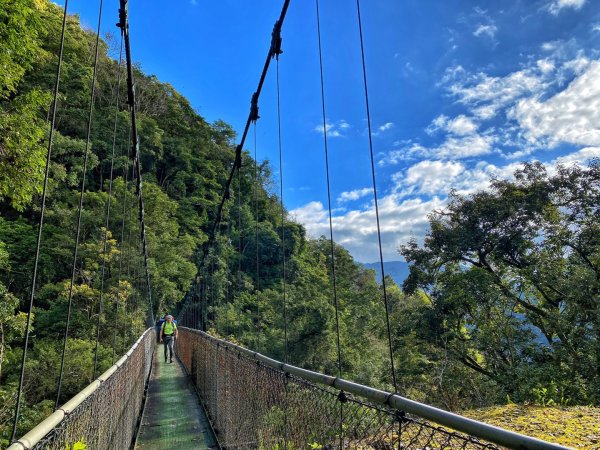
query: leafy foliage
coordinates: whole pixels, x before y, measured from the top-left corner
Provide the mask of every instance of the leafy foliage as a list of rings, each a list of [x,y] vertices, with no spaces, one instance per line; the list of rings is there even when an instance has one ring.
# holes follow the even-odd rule
[[[427,332],[452,353],[456,360],[487,378],[501,388],[501,394],[519,402],[539,396],[540,387],[555,385],[565,398],[574,403],[597,403],[600,399],[600,238],[600,164],[594,162],[589,168],[559,167],[556,174],[548,175],[541,164],[527,164],[515,174],[515,181],[495,180],[491,190],[464,197],[454,195],[448,209],[431,215],[431,230],[422,249],[413,242],[402,248],[402,254],[412,263],[410,275],[403,285],[407,293],[422,292],[430,299],[431,306]]]

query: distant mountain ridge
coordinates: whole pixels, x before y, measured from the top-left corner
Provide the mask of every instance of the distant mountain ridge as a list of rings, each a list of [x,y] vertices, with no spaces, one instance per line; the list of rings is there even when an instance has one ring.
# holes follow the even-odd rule
[[[385,261],[384,266],[385,274],[392,277],[397,285],[401,286],[404,280],[409,274],[409,265],[404,261]],[[381,266],[379,262],[372,263],[361,263],[364,267],[368,269],[372,269],[376,271],[378,281],[381,282]]]

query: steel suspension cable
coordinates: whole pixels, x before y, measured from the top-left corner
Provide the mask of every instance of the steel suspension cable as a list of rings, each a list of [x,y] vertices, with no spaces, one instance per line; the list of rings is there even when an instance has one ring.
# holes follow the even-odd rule
[[[60,370],[55,405],[55,409],[58,409],[60,402],[60,397],[64,373],[64,369],[72,309],[73,297],[73,290],[75,279],[81,224],[86,178],[87,167],[89,156],[94,105],[97,73],[99,54],[99,37],[101,24],[103,4],[103,0],[99,0],[99,6],[98,21],[95,45],[95,51],[91,90],[86,142],[80,195],[79,200],[76,236],[73,254],[72,270],[69,290],[67,316],[62,353]]]
[[[217,314],[219,301],[219,296],[215,294],[215,271],[218,272],[219,270],[219,261],[221,256],[223,256],[223,241],[222,243],[223,236],[221,231],[219,231],[219,235],[217,241],[217,246],[213,249],[211,261],[211,300],[212,324],[218,336]],[[218,229],[222,228],[221,220],[218,225]]]
[[[343,377],[342,366],[342,356],[340,335],[339,318],[335,264],[335,248],[334,244],[331,199],[329,162],[326,120],[326,113],[323,68],[322,57],[322,51],[320,25],[319,0],[316,0],[317,27],[319,55],[321,98],[323,129],[326,176],[328,206],[329,228],[330,234],[331,266],[334,307],[335,307],[336,330],[337,338],[338,362],[339,376]]]
[[[131,298],[129,302],[132,311],[134,311],[134,303],[136,294],[135,287],[135,274],[132,278],[131,258],[132,260],[132,212],[135,207],[135,201],[132,194],[128,201],[129,187],[129,163],[131,156],[131,127],[129,127],[129,132],[127,144],[128,148],[127,153],[126,168],[123,213],[125,216],[125,210],[127,207],[127,228],[128,232],[127,243],[127,265],[126,269],[127,279],[130,283],[131,289]],[[131,168],[131,180],[135,179],[135,167],[132,163]],[[134,335],[134,325],[132,320],[130,330],[130,337]],[[124,336],[123,345],[123,352],[126,348],[126,341]]]
[[[273,41],[272,41],[276,48],[274,52],[276,61],[276,78],[277,112],[278,144],[279,161],[280,183],[280,198],[281,220],[282,278],[282,295],[284,326],[284,363],[289,364],[288,335],[287,303],[286,292],[286,268],[285,245],[285,214],[283,190],[282,136],[281,129],[281,102],[280,87],[279,64],[279,55],[282,53],[281,48],[281,38],[280,34],[275,34],[276,30],[274,30]],[[286,376],[284,384],[284,406],[283,410],[284,414],[284,449],[288,449],[288,411],[289,401],[288,397],[289,393],[288,380]]]
[[[327,191],[330,239],[331,251],[331,273],[333,296],[335,311],[337,345],[338,359],[338,373],[340,378],[343,378],[342,361],[342,356],[339,321],[339,308],[337,294],[335,263],[335,248],[333,232],[330,180],[326,117],[325,94],[324,83],[320,23],[319,0],[316,0],[316,11],[320,76],[321,98],[325,160]],[[340,402],[340,422],[339,426],[340,440],[340,449],[343,449],[343,402]]]
[[[278,54],[276,57],[276,80],[277,102],[278,143],[279,162],[280,182],[280,198],[281,220],[282,263],[282,293],[284,324],[284,361],[287,365],[289,361],[288,346],[288,332],[287,309],[286,286],[286,266],[285,243],[285,214],[283,190],[283,174],[282,151],[281,117],[280,94],[279,60]]]
[[[208,313],[207,302],[208,304],[208,268],[204,266],[204,271],[202,289],[201,303],[200,307],[200,312],[202,316],[201,319],[201,329],[206,332],[207,331]]]
[[[215,253],[214,251],[211,263],[211,307],[212,325],[216,331],[218,336],[218,329],[216,323],[215,316],[216,318],[215,311],[216,306],[215,289]]]
[[[241,213],[242,203],[242,195],[241,172],[241,161],[237,172],[238,188],[237,192],[238,202],[238,260],[238,289],[241,290],[242,282],[242,271],[241,267],[242,259],[242,251],[243,249],[242,244],[243,240],[242,227],[242,217]]]
[[[381,236],[377,189],[372,137],[371,120],[368,91],[364,46],[360,5],[360,0],[356,0],[359,32],[362,63],[362,68],[366,109],[368,130],[368,136],[370,156],[371,169],[374,199],[374,203],[376,216],[377,232],[380,266],[382,277],[382,285],[384,302],[389,351],[389,355],[394,389],[394,393],[398,393],[398,388],[395,368],[393,347],[389,311],[389,303],[387,293],[386,279],[383,256]]]
[[[254,135],[254,158],[255,178],[254,182],[255,218],[255,247],[256,269],[256,279],[255,288],[256,294],[257,326],[257,344],[256,351],[260,352],[260,335],[261,321],[260,298],[260,271],[259,248],[259,233],[258,200],[258,181],[259,183],[258,174],[257,146],[256,129],[256,121],[254,121],[253,133]]]
[[[132,271],[133,273],[133,285],[135,294],[133,298],[131,314],[138,314],[139,307],[139,303],[144,287],[144,283],[143,270],[141,270],[143,263],[142,259],[138,257],[138,263],[133,265]],[[134,242],[134,247],[135,253],[139,252],[140,256],[142,252],[141,247],[141,241],[139,233],[137,233],[133,236]],[[132,321],[132,337],[136,335],[139,331],[136,327],[137,323],[136,321]]]
[[[49,177],[49,170],[53,145],[54,131],[56,120],[56,109],[57,105],[61,71],[62,65],[68,6],[68,0],[65,0],[57,66],[53,96],[53,100],[48,112],[48,121],[51,115],[48,145],[42,194],[41,203],[40,217],[37,236],[32,280],[25,331],[25,336],[18,387],[12,431],[10,441],[15,441],[20,412],[20,406],[23,388],[24,380],[25,367],[27,359],[27,352],[31,328],[31,315],[34,303],[36,289],[37,272],[38,268],[47,194],[47,188]]]
[[[229,258],[227,258],[226,261],[227,276],[227,280],[225,296],[225,303],[227,306],[230,302],[231,295],[231,291],[233,284],[232,280],[233,274],[231,270]],[[231,207],[228,210],[227,235],[227,239],[228,249],[231,248],[231,242],[232,244],[231,235],[232,231],[231,216]]]
[[[120,295],[121,287],[121,283],[123,271],[123,261],[126,254],[125,251],[125,229],[127,209],[128,178],[129,166],[129,145],[131,137],[129,132],[127,142],[124,148],[122,148],[121,156],[125,156],[125,166],[123,170],[123,179],[124,183],[123,194],[123,204],[121,226],[120,250],[118,274],[117,278],[118,292]],[[113,337],[113,362],[115,358],[117,343],[117,333],[115,333]],[[119,303],[119,298],[117,298],[116,316],[118,319]],[[126,337],[126,331],[124,327],[122,339],[124,344]],[[126,310],[128,295],[125,300],[124,310]],[[131,235],[129,232],[129,239]]]
[[[98,357],[101,317],[103,312],[103,296],[104,292],[105,276],[107,253],[107,239],[109,230],[109,226],[111,203],[113,183],[113,174],[115,154],[119,107],[119,100],[121,77],[121,64],[123,45],[122,47],[122,36],[119,57],[119,63],[117,77],[117,88],[115,106],[116,109],[114,123],[109,182],[109,188],[106,213],[105,228],[103,244],[103,255],[101,273],[101,284],[99,302],[99,309],[98,318],[96,326],[96,336],[93,377],[96,378]],[[117,313],[118,311],[118,295],[117,293]],[[114,353],[113,358],[114,361]]]

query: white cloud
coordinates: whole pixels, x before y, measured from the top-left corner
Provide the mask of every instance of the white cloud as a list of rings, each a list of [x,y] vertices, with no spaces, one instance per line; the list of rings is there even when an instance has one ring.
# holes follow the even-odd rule
[[[501,168],[483,162],[468,170],[463,170],[464,166],[458,163],[435,161],[427,161],[415,165],[407,171],[407,176],[397,176],[397,190],[381,198],[379,202],[379,213],[384,259],[388,261],[401,258],[397,251],[399,246],[405,244],[412,238],[422,241],[429,227],[428,216],[433,210],[441,210],[447,203],[447,194],[451,188],[456,188],[459,193],[466,194],[489,187],[490,176],[509,177],[521,165],[514,163]],[[363,209],[356,209],[333,215],[332,221],[335,241],[349,250],[355,259],[361,262],[377,261],[378,255],[376,217],[373,203]],[[309,236],[316,238],[322,235],[329,237],[329,222],[327,210],[321,202],[315,201],[290,211],[290,216],[305,226]],[[407,198],[407,189],[412,182],[414,186],[413,193],[423,195],[426,191],[433,194],[425,198],[415,197]],[[439,180],[445,175],[442,181],[434,181],[434,177]]]
[[[340,203],[357,200],[373,193],[373,188],[362,188],[364,189],[359,189],[351,191],[343,192],[340,195],[337,200],[339,204]]]
[[[420,158],[431,158],[449,160],[469,158],[489,154],[494,151],[493,147],[496,137],[492,135],[480,135],[476,133],[466,135],[457,135],[449,134],[440,144],[428,147],[418,143],[409,142],[401,148],[392,150],[379,159],[377,164],[381,167],[393,165]],[[456,122],[447,120],[447,118],[441,116],[442,120],[435,119],[433,124],[443,125],[439,129],[445,130],[449,126],[456,131],[464,132],[467,126],[460,121]],[[429,132],[435,131],[432,127]]]
[[[395,165],[405,160],[412,159],[409,155],[409,149],[403,148],[404,149],[393,150],[384,155],[378,162],[378,166],[382,167],[390,165]]]
[[[483,73],[469,74],[460,65],[452,68],[448,68],[442,80],[442,84],[447,86],[448,93],[460,103],[472,108],[473,113],[481,119],[488,119],[494,116],[498,110],[511,104],[520,97],[537,93],[543,90],[548,84],[536,73],[529,69],[520,70],[503,77],[493,77]]]
[[[484,35],[488,37],[493,40],[495,37],[495,35],[498,30],[497,26],[493,25],[486,25],[480,24],[476,30],[473,34],[474,36],[479,37],[479,36]]]
[[[327,133],[327,137],[344,137],[346,136],[342,133],[352,127],[343,119],[333,123],[326,122],[325,127],[321,124],[314,127],[314,131],[324,134],[324,129]]]
[[[600,147],[586,147],[576,152],[560,157],[556,159],[552,162],[553,165],[560,164],[566,166],[575,165],[573,164],[583,165],[587,164],[589,161],[595,158],[600,158]]]
[[[306,225],[308,230],[308,224],[314,223],[318,223],[322,222],[327,219],[327,212],[324,208],[322,203],[317,201],[313,201],[303,206],[290,211],[289,215],[297,221]]]
[[[343,130],[348,129],[351,127],[346,121],[342,119],[342,120],[339,121],[337,125],[338,127],[339,128]]]
[[[453,189],[461,195],[466,195],[489,187],[490,178],[510,178],[516,169],[520,167],[520,163],[512,163],[501,167],[482,161],[469,168],[459,162],[433,160],[424,160],[410,167],[405,171],[396,173],[392,178],[395,184],[395,191],[401,196],[415,195],[424,196],[445,196]]]
[[[589,64],[584,72],[570,83],[567,88],[544,101],[537,97],[532,97],[520,100],[509,112],[509,117],[517,121],[523,131],[525,139],[532,145],[545,145],[553,147],[561,143],[566,143],[587,146],[595,146],[600,145],[600,60]]]
[[[538,60],[536,63],[538,67],[543,74],[547,74],[555,69],[555,65],[553,61],[546,58],[547,59]]]
[[[430,147],[426,147],[416,144],[411,147],[408,153],[426,157],[433,157],[441,159],[460,159],[483,155],[492,153],[494,140],[494,136],[484,136],[476,134],[472,134],[467,136],[450,136],[438,146]]]
[[[382,198],[379,203],[379,214],[381,227],[382,249],[385,260],[399,260],[400,256],[397,251],[399,246],[408,242],[411,238],[424,236],[428,227],[427,215],[434,209],[441,209],[444,205],[444,201],[436,197],[429,200],[415,199],[401,199],[398,195],[392,194]],[[356,260],[362,262],[370,262],[378,260],[378,252],[376,218],[374,207],[363,210],[353,210],[333,217],[334,240],[348,249]],[[290,211],[291,217],[304,224],[310,237],[316,238],[322,235],[329,237],[329,224],[327,211],[320,202],[312,202],[304,206]]]
[[[541,45],[541,49],[548,52],[553,51],[556,49],[557,43],[556,41],[552,42],[546,42]]]
[[[569,61],[565,62],[561,69],[562,72],[568,71],[572,72],[577,75],[581,74],[585,70],[587,69],[590,64],[590,60],[584,56],[580,55],[575,58]]]
[[[402,76],[408,78],[413,77],[416,72],[417,74],[417,70],[413,64],[409,61],[407,62],[406,62],[402,68],[401,72]],[[397,58],[397,56],[394,57]],[[400,54],[395,54],[398,55]]]
[[[521,163],[515,162],[500,166],[481,161],[471,167],[459,162],[427,160],[415,164],[404,171],[393,176],[394,188],[393,192],[381,198],[379,204],[380,220],[384,259],[388,261],[399,259],[398,247],[413,238],[422,241],[428,230],[428,215],[434,210],[439,210],[446,206],[448,193],[453,189],[460,195],[467,195],[489,188],[491,178],[511,179],[515,171],[521,167]],[[355,259],[362,262],[376,261],[378,257],[376,217],[372,201],[366,208],[347,211],[334,210],[332,220],[334,232],[334,240],[348,249]],[[316,238],[322,235],[329,237],[329,226],[328,213],[321,202],[314,201],[289,212],[290,216],[305,226],[310,237]],[[545,165],[549,173],[554,173],[558,164],[567,165],[578,164],[583,165],[591,159],[600,157],[600,147],[589,147],[555,159]]]
[[[547,7],[549,12],[555,16],[559,14],[564,8],[571,8],[577,10],[581,8],[586,2],[586,0],[553,0]]]
[[[325,126],[321,125],[318,125],[314,127],[314,131],[316,131],[322,133],[323,133],[325,129],[327,131],[329,132],[333,126],[332,124],[326,123]]]
[[[435,118],[426,130],[430,134],[442,130],[458,136],[462,136],[472,134],[476,132],[477,126],[472,119],[464,115],[460,115],[452,119],[450,119],[443,114]]]
[[[458,135],[464,135],[473,134],[477,129],[477,125],[469,118],[463,115],[460,115],[455,118],[447,122],[447,130],[452,133]]]
[[[381,132],[388,130],[394,127],[394,123],[390,122],[388,122],[383,125],[378,127],[378,130]]]
[[[445,133],[445,141],[432,145],[412,145],[407,154],[432,159],[464,158],[498,152],[507,159],[521,158],[541,149],[551,149],[562,143],[580,146],[599,146],[600,125],[600,60],[590,60],[573,40],[548,42],[548,55],[538,59],[531,58],[523,68],[503,76],[492,76],[484,72],[470,73],[460,66],[449,67],[440,83],[455,100],[458,105],[464,106],[465,112],[453,118],[441,114],[425,130],[431,135],[440,131]]]
[[[464,165],[459,162],[451,162],[425,160],[413,165],[404,172],[397,173],[392,178],[396,185],[395,189],[404,195],[408,195],[414,193],[430,195],[434,195],[440,193],[447,193],[450,185],[465,169]]]

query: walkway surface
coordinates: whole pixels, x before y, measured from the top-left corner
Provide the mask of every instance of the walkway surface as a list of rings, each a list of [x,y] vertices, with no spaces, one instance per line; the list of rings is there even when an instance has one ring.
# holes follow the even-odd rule
[[[163,346],[157,345],[154,356],[153,367],[148,390],[148,395],[135,448],[140,450],[205,449],[218,449],[216,442],[193,387],[179,361],[174,359],[173,363],[164,363]]]

